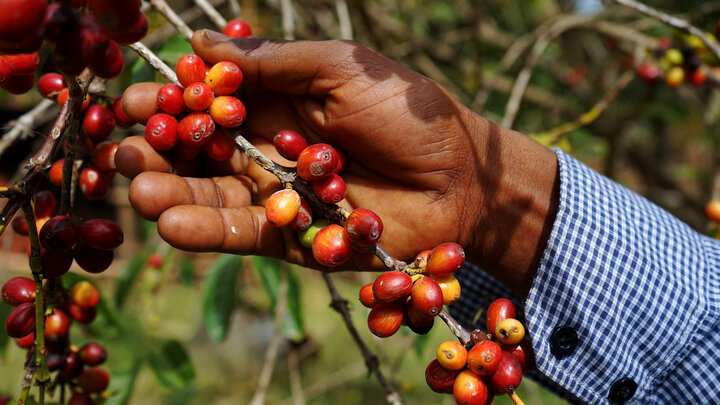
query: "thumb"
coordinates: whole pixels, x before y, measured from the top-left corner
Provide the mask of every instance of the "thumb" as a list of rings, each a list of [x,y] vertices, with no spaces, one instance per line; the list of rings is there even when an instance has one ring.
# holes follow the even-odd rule
[[[231,61],[240,66],[244,76],[244,84],[255,87],[261,87],[272,91],[296,95],[310,95],[316,97],[325,97],[334,89],[357,74],[360,68],[354,57],[356,51],[363,46],[347,41],[289,41],[273,39],[251,38],[238,38],[234,39],[210,30],[201,30],[194,33],[191,43],[195,52],[210,65],[223,61]]]

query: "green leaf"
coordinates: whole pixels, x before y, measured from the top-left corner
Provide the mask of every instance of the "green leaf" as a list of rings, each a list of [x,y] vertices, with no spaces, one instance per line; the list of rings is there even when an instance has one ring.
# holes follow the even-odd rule
[[[159,384],[165,387],[173,389],[180,389],[186,386],[194,380],[196,375],[194,367],[186,350],[182,344],[176,340],[168,340],[163,343],[159,349],[153,350],[148,358],[151,368]]]
[[[155,250],[155,246],[153,246],[145,249],[136,255],[128,264],[122,273],[118,276],[115,288],[114,297],[115,305],[119,310],[123,307],[125,302],[141,271],[145,266],[150,255]]]
[[[195,386],[191,385],[182,389],[174,391],[170,396],[165,402],[165,405],[184,405],[189,404],[196,394],[197,390]]]
[[[0,332],[0,359],[4,359],[9,344],[12,339],[6,333],[4,327]],[[9,305],[2,301],[0,301],[0,321],[4,321],[9,315],[12,312],[13,308]]]
[[[431,341],[430,337],[430,333],[428,333],[424,335],[417,335],[417,336],[414,341],[413,340],[412,346],[415,352],[418,356],[422,356],[425,348],[426,348],[428,343]]]
[[[296,342],[302,341],[305,337],[305,332],[303,324],[300,291],[301,287],[297,277],[294,272],[289,269],[287,271],[287,293],[286,297],[287,307],[287,312],[282,324],[284,336],[289,339]],[[271,305],[271,309],[274,314],[277,301],[282,269],[282,262],[278,259],[256,256],[253,259],[254,269],[260,280],[270,299]]]
[[[155,71],[144,59],[140,58],[132,64],[128,70],[130,75],[132,83],[149,82],[155,81]]]
[[[112,373],[112,377],[108,389],[112,394],[104,403],[104,405],[125,405],[130,399],[134,385],[143,362],[139,356],[135,358],[130,369],[119,372],[116,371]]]
[[[222,255],[214,264],[205,280],[203,287],[203,318],[208,335],[214,342],[219,342],[225,339],[230,326],[237,299],[237,273],[242,263],[242,257],[235,255]]]
[[[166,40],[156,53],[160,59],[161,59],[170,66],[175,66],[182,55],[194,52],[191,45],[184,37],[179,34],[176,34]]]

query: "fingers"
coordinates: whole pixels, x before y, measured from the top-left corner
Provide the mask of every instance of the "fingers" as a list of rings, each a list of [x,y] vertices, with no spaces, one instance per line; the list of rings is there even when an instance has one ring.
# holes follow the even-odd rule
[[[115,157],[115,163],[119,173],[128,178],[132,179],[144,171],[153,171],[170,173],[172,169],[168,156],[163,154],[162,155],[152,148],[142,136],[132,136],[124,139],[118,147]]]
[[[239,65],[243,71],[245,84],[287,94],[324,97],[333,89],[359,72],[359,67],[353,57],[354,51],[365,48],[355,43],[339,41],[318,42],[314,41],[287,41],[253,38],[240,38],[232,40],[227,36],[208,30],[201,30],[194,33],[192,40],[193,49],[208,63],[212,64],[226,60],[231,61]]]
[[[244,207],[252,204],[253,196],[253,182],[243,176],[231,176],[208,179],[194,178],[186,178],[171,174],[155,172],[146,172],[137,176],[131,184],[129,192],[129,199],[133,207],[140,215],[149,220],[157,220],[163,212],[173,207],[181,205],[198,205],[212,207]]]
[[[153,82],[144,82],[134,84],[127,88],[123,94],[122,99],[122,108],[129,118],[141,124],[145,125],[150,117],[159,111],[157,105],[157,93],[164,84]]]

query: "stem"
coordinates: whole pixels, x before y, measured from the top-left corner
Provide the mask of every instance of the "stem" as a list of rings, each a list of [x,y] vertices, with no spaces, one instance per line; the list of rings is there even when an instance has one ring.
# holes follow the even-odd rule
[[[15,141],[26,136],[36,127],[42,125],[51,120],[54,113],[50,111],[56,104],[53,100],[48,99],[44,99],[33,108],[16,119],[13,127],[0,138],[0,157],[4,154]]]
[[[516,405],[524,405],[524,403],[517,394],[513,391],[514,392],[509,392],[508,394],[514,403]]]
[[[137,42],[128,46],[144,59],[154,68],[173,84],[180,85],[175,72],[158,57],[146,46],[140,42]]]
[[[380,370],[378,358],[370,350],[362,340],[351,319],[347,303],[339,294],[333,282],[328,273],[322,273],[324,279],[331,294],[331,307],[340,314],[352,338],[360,349],[369,373],[374,374],[387,394],[386,399],[389,404],[396,405],[401,405],[402,403],[400,396],[392,387]]]
[[[165,0],[150,0],[151,5],[157,9],[167,20],[171,24],[175,27],[182,36],[189,41],[192,39],[193,31],[187,25],[168,4]]]
[[[467,347],[472,344],[470,337],[470,332],[464,329],[444,308],[438,315],[447,325],[463,346]]]
[[[227,22],[223,16],[206,0],[194,0],[194,2],[208,17],[220,30],[223,30],[227,24]]]

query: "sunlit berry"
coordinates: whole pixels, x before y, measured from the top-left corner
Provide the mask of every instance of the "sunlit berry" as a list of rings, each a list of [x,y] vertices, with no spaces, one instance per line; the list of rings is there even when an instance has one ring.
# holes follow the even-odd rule
[[[464,405],[485,405],[487,400],[488,392],[487,386],[483,379],[478,375],[469,370],[463,370],[456,378],[453,387],[453,395],[457,403]]]
[[[313,257],[322,265],[332,267],[341,265],[347,262],[350,258],[352,251],[352,246],[345,236],[344,228],[338,225],[332,224],[320,230],[315,236],[312,243],[312,249]]]
[[[212,66],[204,78],[204,83],[208,85],[216,96],[228,96],[233,94],[240,86],[243,80],[243,74],[239,66],[232,62],[228,61],[222,61]]]
[[[208,109],[213,102],[214,96],[212,91],[209,86],[202,82],[195,82],[186,87],[183,93],[183,100],[186,107],[193,111],[204,111]]]
[[[164,84],[157,93],[157,105],[160,110],[171,115],[180,115],[185,111],[184,94],[183,88],[174,84]]]
[[[380,303],[373,307],[368,317],[368,327],[371,332],[378,337],[385,338],[391,336],[397,332],[402,324],[403,320],[403,308],[402,303],[392,304],[384,304]]]
[[[188,145],[197,147],[201,146],[208,141],[215,131],[215,125],[214,121],[208,113],[194,112],[182,119],[178,125],[178,137],[179,141]]]
[[[372,211],[364,208],[357,208],[351,212],[346,221],[345,227],[349,240],[354,244],[361,246],[370,246],[378,242],[383,232],[383,223],[379,216]]]
[[[285,158],[292,161],[296,161],[301,153],[308,145],[304,138],[301,135],[294,131],[288,130],[281,130],[273,137],[273,144],[280,155]]]
[[[268,199],[265,208],[265,212],[268,222],[277,227],[282,227],[287,225],[294,219],[298,212],[301,204],[301,200],[299,195],[295,190],[289,189],[283,189],[272,194]]]
[[[504,298],[500,298],[493,301],[488,308],[486,318],[486,325],[489,333],[494,333],[499,323],[503,320],[509,318],[515,318],[517,313],[516,305],[508,299]]]
[[[300,154],[297,161],[297,168],[298,174],[303,180],[310,181],[316,181],[333,174],[337,165],[338,156],[334,148],[326,144],[321,143],[308,146]]]
[[[237,38],[252,37],[252,31],[250,25],[242,19],[237,18],[229,21],[223,30],[223,34],[224,34],[232,38]]]
[[[377,277],[373,284],[373,293],[378,302],[389,303],[400,300],[403,300],[410,295],[413,285],[411,277],[403,272],[399,271],[387,271]]]
[[[321,201],[331,204],[340,202],[345,197],[346,189],[346,185],[343,179],[338,174],[333,173],[328,176],[316,181],[312,182],[311,185],[313,191]]]
[[[467,362],[468,352],[463,345],[455,341],[445,341],[439,345],[436,351],[436,357],[441,366],[449,370],[459,370],[465,368]]]
[[[148,121],[145,128],[145,138],[150,145],[157,151],[168,151],[177,145],[179,137],[178,136],[178,122],[172,115],[164,113],[158,113],[151,116]]]
[[[432,249],[429,255],[425,273],[430,275],[441,276],[452,274],[460,268],[465,259],[465,253],[461,246],[455,243],[444,243]]]
[[[229,96],[220,96],[215,98],[209,108],[209,112],[218,125],[229,128],[234,128],[240,126],[245,120],[247,114],[245,106],[239,99]]]

